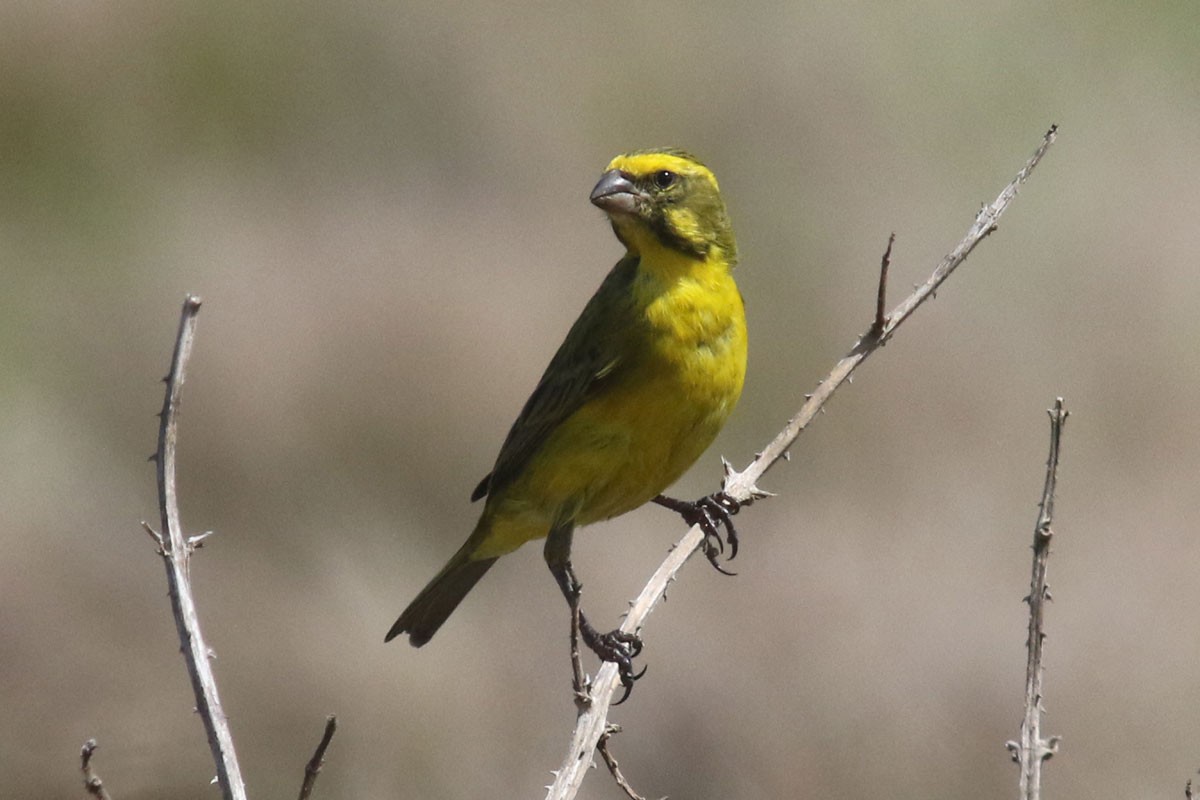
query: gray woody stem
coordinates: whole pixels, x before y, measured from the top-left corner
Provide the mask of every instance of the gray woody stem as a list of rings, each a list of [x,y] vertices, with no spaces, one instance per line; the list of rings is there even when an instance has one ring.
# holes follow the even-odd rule
[[[337,720],[335,715],[328,715],[323,735],[316,750],[306,766],[304,778],[298,800],[308,800],[312,793],[315,782],[324,764],[325,754],[337,727]]]
[[[1022,800],[1036,800],[1040,797],[1041,765],[1057,751],[1059,737],[1042,738],[1041,731],[1044,630],[1044,611],[1046,602],[1051,599],[1046,582],[1047,566],[1052,536],[1052,523],[1061,437],[1068,414],[1061,396],[1048,412],[1051,422],[1050,447],[1043,492],[1034,531],[1030,594],[1025,599],[1029,606],[1025,708],[1019,742],[1011,741],[1005,744],[1020,767],[1019,793]]]
[[[165,380],[166,388],[160,423],[156,461],[162,532],[158,534],[143,522],[144,527],[157,539],[166,570],[173,613],[196,700],[196,708],[202,718],[217,771],[217,779],[225,800],[245,800],[246,793],[227,720],[219,699],[217,685],[210,665],[210,652],[203,639],[192,593],[188,568],[190,553],[203,536],[186,539],[181,526],[175,483],[175,460],[177,433],[177,416],[185,373],[193,342],[197,315],[201,305],[200,298],[190,295],[185,298],[170,371]]]
[[[997,222],[1015,198],[1019,187],[1030,175],[1056,138],[1056,126],[1052,126],[1031,158],[993,202],[982,209],[957,247],[941,261],[930,277],[892,311],[880,324],[878,318],[850,352],[840,360],[786,426],[744,471],[736,472],[726,463],[723,492],[744,505],[768,495],[756,486],[758,480],[774,463],[787,454],[789,448],[821,409],[833,393],[867,357],[886,342],[903,321],[927,300],[983,239],[996,229]],[[608,728],[607,715],[618,680],[616,664],[604,663],[591,686],[591,703],[580,709],[567,755],[548,790],[547,800],[568,800],[575,797],[592,761],[592,755],[600,738]],[[639,630],[685,562],[705,539],[699,526],[693,526],[671,551],[631,606],[621,625],[621,631],[632,632]]]
[[[95,773],[92,763],[92,759],[98,746],[96,739],[88,739],[82,747],[81,752],[81,767],[84,777],[84,787],[88,794],[97,800],[112,800],[99,776]]]

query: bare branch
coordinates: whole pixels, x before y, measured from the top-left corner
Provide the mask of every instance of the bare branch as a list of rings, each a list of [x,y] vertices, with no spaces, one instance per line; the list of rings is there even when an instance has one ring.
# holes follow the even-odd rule
[[[1048,413],[1051,420],[1051,437],[1044,487],[1034,532],[1030,593],[1025,599],[1030,609],[1027,642],[1027,667],[1024,716],[1019,742],[1010,741],[1005,744],[1020,767],[1020,797],[1024,800],[1038,800],[1040,793],[1041,764],[1056,753],[1060,738],[1055,735],[1043,740],[1041,733],[1043,662],[1045,603],[1051,599],[1046,580],[1050,543],[1053,535],[1052,522],[1061,437],[1068,413],[1060,396]]]
[[[609,749],[609,742],[613,735],[622,731],[620,725],[608,725],[597,743],[597,751],[601,756],[618,786],[632,800],[647,800],[643,796],[637,793],[628,782],[620,771],[618,762]]]
[[[1052,126],[1031,158],[993,202],[982,209],[958,246],[939,263],[928,280],[891,311],[881,329],[868,331],[820,384],[789,423],[744,471],[728,473],[724,487],[725,493],[743,505],[761,497],[763,493],[756,486],[757,480],[781,458],[821,409],[829,398],[863,361],[890,338],[898,327],[919,307],[934,295],[935,291],[968,256],[980,242],[996,229],[998,220],[1015,198],[1019,187],[1027,179],[1056,138],[1056,126]]]
[[[996,229],[997,222],[1015,197],[1019,186],[1027,179],[1056,138],[1056,126],[1052,126],[1031,158],[994,201],[980,211],[963,239],[939,264],[930,277],[892,311],[882,325],[873,324],[850,352],[839,361],[787,425],[744,471],[736,472],[726,464],[723,492],[739,504],[745,505],[770,495],[757,487],[757,480],[780,458],[786,459],[790,447],[837,389],[867,357],[886,342],[905,319],[927,300],[983,239]],[[548,800],[565,800],[575,797],[592,760],[591,756],[607,727],[607,715],[618,680],[616,664],[604,663],[591,685],[591,703],[579,711],[566,758],[549,789]],[[645,586],[626,615],[620,629],[631,633],[639,630],[687,559],[705,540],[700,525],[694,525],[676,545]],[[880,283],[885,280],[883,273],[891,259],[885,254]]]
[[[185,374],[194,339],[196,319],[201,303],[200,298],[190,295],[185,298],[170,371],[165,379],[166,387],[160,422],[156,462],[162,530],[159,534],[146,525],[146,529],[156,540],[165,565],[173,613],[196,702],[196,709],[201,715],[217,771],[217,779],[225,800],[245,800],[246,794],[227,719],[220,703],[217,686],[210,662],[211,654],[203,639],[190,584],[189,559],[192,547],[181,526],[175,480],[175,459],[177,439],[177,417]]]
[[[112,800],[98,775],[94,772],[91,762],[92,757],[98,748],[98,744],[95,739],[89,739],[84,744],[81,751],[81,768],[84,775],[84,785],[88,794],[98,800]]]
[[[325,753],[337,728],[337,720],[335,715],[328,715],[323,735],[312,757],[306,765],[304,778],[298,800],[307,800],[311,794],[318,776],[324,764]]]

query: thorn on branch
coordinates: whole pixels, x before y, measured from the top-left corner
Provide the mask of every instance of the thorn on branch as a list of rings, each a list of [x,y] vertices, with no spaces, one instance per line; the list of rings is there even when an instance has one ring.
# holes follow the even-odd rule
[[[734,469],[728,462],[724,462],[724,475],[722,481],[722,489],[719,495],[724,495],[734,506],[728,510],[733,514],[741,507],[750,505],[757,500],[775,497],[775,493],[760,489],[755,483],[749,474],[749,469],[740,472]],[[791,460],[788,451],[784,451],[783,457]]]
[[[203,547],[204,540],[213,535],[214,531],[210,530],[190,537],[186,540],[189,553]]]
[[[165,555],[163,537],[147,523],[144,519],[141,523],[144,530],[152,539],[155,542],[158,555]]]
[[[1046,750],[1043,756],[1044,760],[1048,760],[1057,754],[1062,737],[1057,735],[1052,736],[1045,742]]]

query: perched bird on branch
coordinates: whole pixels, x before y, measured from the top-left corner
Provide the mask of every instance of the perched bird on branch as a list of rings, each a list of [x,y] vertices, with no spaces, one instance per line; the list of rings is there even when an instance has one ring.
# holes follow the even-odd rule
[[[574,614],[579,602],[579,584],[569,560],[573,528],[617,516],[653,500],[682,513],[689,523],[699,522],[714,536],[719,523],[727,524],[731,547],[736,545],[727,514],[737,510],[717,495],[691,504],[658,496],[690,467],[716,437],[741,395],[747,356],[747,338],[743,302],[731,273],[737,261],[736,244],[715,176],[700,160],[678,149],[635,151],[613,159],[592,191],[590,201],[606,212],[616,235],[627,251],[582,310],[506,437],[491,473],[476,487],[471,500],[487,497],[480,519],[466,542],[405,610],[387,634],[386,641],[406,632],[415,647],[426,643],[496,560],[531,540],[546,538],[545,558]],[[617,630],[602,635],[580,614],[580,632],[586,644],[604,661],[616,662],[627,694],[636,678],[631,663],[642,647],[638,636]]]

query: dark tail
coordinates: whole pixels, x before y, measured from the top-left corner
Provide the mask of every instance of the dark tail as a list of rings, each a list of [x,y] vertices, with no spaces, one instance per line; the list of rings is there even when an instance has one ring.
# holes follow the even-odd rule
[[[408,633],[412,646],[419,647],[427,643],[497,559],[469,560],[465,544],[408,606],[385,636],[385,643],[403,633]]]

